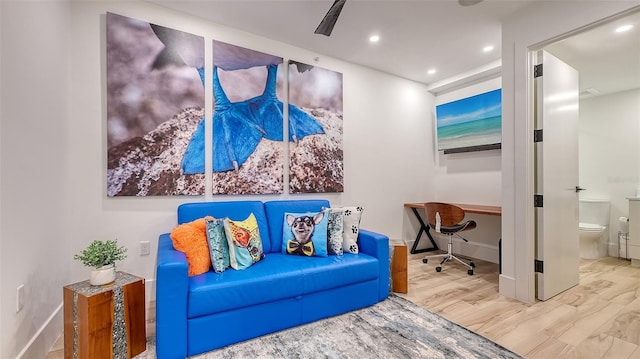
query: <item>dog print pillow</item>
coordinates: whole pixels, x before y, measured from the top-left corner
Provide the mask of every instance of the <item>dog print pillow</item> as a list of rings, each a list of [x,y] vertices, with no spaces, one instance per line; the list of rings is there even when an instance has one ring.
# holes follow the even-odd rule
[[[294,213],[285,213],[284,216],[282,253],[295,255],[308,256],[327,256],[327,237],[328,211],[322,211],[318,212]]]

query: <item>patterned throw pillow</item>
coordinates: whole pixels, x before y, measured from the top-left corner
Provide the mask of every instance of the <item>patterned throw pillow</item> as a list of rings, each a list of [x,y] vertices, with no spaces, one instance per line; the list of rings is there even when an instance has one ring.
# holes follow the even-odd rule
[[[282,253],[306,256],[327,256],[327,239],[328,211],[322,211],[320,212],[292,213],[284,212],[283,238]]]
[[[261,239],[257,222],[255,215],[251,213],[248,218],[243,221],[234,221],[227,218],[224,219],[224,227],[229,249],[229,257],[231,267],[237,270],[245,269],[249,267],[253,264],[264,258],[264,254]]]
[[[201,218],[194,221],[182,224],[174,228],[170,235],[175,249],[179,251],[184,252],[188,263],[188,276],[194,276],[199,275],[208,271],[211,266],[211,260],[207,240],[205,226],[206,228],[205,218]]]
[[[230,265],[229,249],[224,227],[224,223],[223,219],[217,219],[212,217],[206,218],[206,230],[209,247],[211,261],[213,268],[216,273],[221,273],[229,267]]]
[[[359,249],[357,241],[362,213],[365,208],[357,206],[359,207],[351,207],[331,208],[332,212],[342,213],[343,217],[343,251],[347,253],[351,253],[355,254],[359,253]]]
[[[343,225],[344,221],[342,212],[337,212],[329,211],[328,223],[327,232],[327,248],[328,254],[334,254],[339,256],[343,255]]]

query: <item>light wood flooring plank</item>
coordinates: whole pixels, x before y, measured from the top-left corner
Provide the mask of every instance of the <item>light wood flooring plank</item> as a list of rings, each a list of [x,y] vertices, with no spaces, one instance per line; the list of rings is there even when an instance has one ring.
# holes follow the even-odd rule
[[[466,268],[458,263],[447,262],[440,273],[435,271],[436,259],[424,264],[422,260],[428,253],[410,254],[408,263],[409,293],[400,295],[440,315],[496,342],[528,358],[564,358],[587,359],[616,358],[625,359],[640,358],[640,268],[631,267],[629,261],[610,257],[593,260],[580,260],[580,284],[549,300],[527,304],[502,296],[498,292],[498,265],[475,259],[476,267],[474,276],[467,275]]]

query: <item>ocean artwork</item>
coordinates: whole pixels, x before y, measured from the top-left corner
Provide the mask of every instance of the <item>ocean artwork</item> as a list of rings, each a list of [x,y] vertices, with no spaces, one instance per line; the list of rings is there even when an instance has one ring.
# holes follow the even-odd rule
[[[436,115],[438,151],[486,145],[501,144],[501,88],[492,91],[455,101],[436,106]]]

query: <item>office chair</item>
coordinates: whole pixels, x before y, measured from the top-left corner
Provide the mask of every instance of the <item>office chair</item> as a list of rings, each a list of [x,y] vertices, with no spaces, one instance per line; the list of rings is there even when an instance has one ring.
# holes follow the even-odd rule
[[[437,272],[441,272],[443,264],[453,259],[468,267],[467,275],[473,275],[475,265],[473,262],[467,263],[452,254],[452,237],[455,235],[467,242],[469,241],[458,234],[459,232],[476,228],[476,222],[472,220],[462,222],[465,216],[464,210],[457,206],[451,204],[435,202],[430,202],[425,204],[426,217],[428,225],[433,229],[440,233],[446,234],[448,237],[447,253],[427,256],[423,259],[423,263],[428,263],[429,258],[444,257],[436,269]]]

